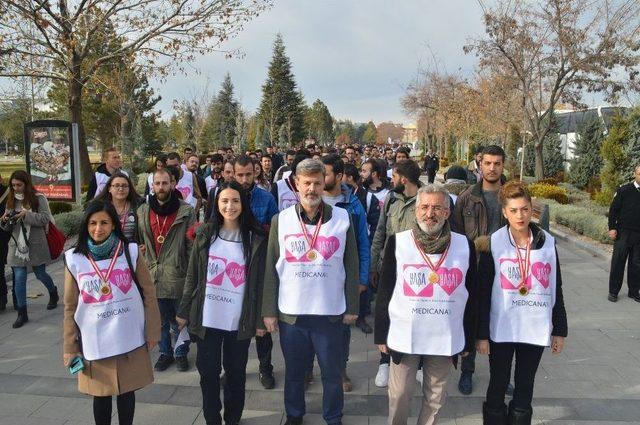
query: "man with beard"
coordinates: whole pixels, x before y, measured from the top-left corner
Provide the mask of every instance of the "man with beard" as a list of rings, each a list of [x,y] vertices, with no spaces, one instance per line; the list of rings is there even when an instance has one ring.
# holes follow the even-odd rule
[[[267,181],[272,182],[273,180],[273,160],[271,155],[267,154],[266,154],[262,156],[260,160],[260,164],[262,168],[264,177]]]
[[[323,417],[327,424],[341,424],[344,399],[341,376],[344,361],[342,345],[343,325],[355,322],[358,312],[358,262],[357,243],[350,217],[346,210],[332,207],[321,200],[325,181],[325,168],[321,161],[307,158],[297,165],[295,180],[301,202],[288,208],[273,217],[268,243],[262,306],[262,315],[268,332],[281,331],[280,340],[285,363],[284,401],[287,418],[285,425],[301,425],[306,411],[304,396],[306,372],[313,355],[317,356],[321,370],[323,386]]]
[[[176,311],[181,299],[192,242],[187,236],[187,231],[196,219],[194,209],[175,195],[172,187],[170,173],[166,168],[154,171],[153,179],[153,195],[149,196],[149,201],[138,208],[138,239],[141,243],[141,249],[154,282],[161,316],[161,339],[159,343],[160,356],[153,368],[157,371],[165,371],[174,361],[174,351],[172,347],[172,334],[177,335]],[[186,342],[175,348],[175,360],[179,371],[187,371],[189,367],[187,359],[190,344]]]
[[[305,150],[301,150],[296,155],[291,165],[291,170],[287,176],[275,182],[271,188],[271,193],[277,202],[278,210],[282,211],[290,206],[299,203],[297,190],[295,182],[295,175],[297,164],[298,164],[305,159],[310,158],[310,153]]]
[[[167,155],[167,167],[176,167],[179,172],[179,177],[175,188],[180,191],[183,197],[183,200],[193,207],[197,211],[201,204],[202,199],[197,178],[194,173],[188,171],[186,165],[183,167],[179,154],[175,152],[172,152]]]
[[[205,211],[204,216],[206,220],[212,213],[216,195],[218,191],[218,187],[224,182],[229,182],[234,180],[234,169],[233,162],[226,161],[222,166],[221,177],[217,180],[216,185],[211,188],[208,193]]]
[[[237,157],[233,165],[234,169],[235,180],[246,190],[249,197],[252,212],[257,220],[264,228],[268,229],[271,223],[272,219],[278,212],[276,201],[271,194],[255,185],[255,173],[252,159],[248,156],[242,155]],[[275,379],[273,373],[273,366],[271,360],[271,355],[273,344],[271,334],[269,333],[261,337],[256,335],[256,349],[259,360],[259,378],[260,382],[265,389],[273,389],[275,386]]]
[[[219,154],[212,154],[211,157],[211,173],[205,179],[206,192],[208,195],[212,188],[217,186],[218,182],[221,177],[222,170],[224,162],[223,156]]]
[[[360,172],[360,176],[362,180],[362,184],[366,190],[378,199],[380,211],[382,211],[388,194],[390,190],[390,186],[388,181],[385,177],[385,170],[383,161],[371,158],[362,165]]]
[[[423,367],[422,405],[417,425],[433,425],[443,404],[445,389],[451,366],[460,354],[464,356],[475,349],[475,336],[477,320],[476,296],[477,290],[475,246],[464,235],[452,232],[447,219],[450,213],[448,193],[441,184],[429,184],[420,188],[416,197],[415,217],[411,228],[389,237],[384,252],[382,273],[380,278],[375,315],[375,341],[380,351],[392,357],[389,384],[389,424],[406,425],[417,372],[421,362]]]
[[[202,198],[202,194],[206,194],[206,183],[204,178],[198,174],[199,166],[199,157],[195,154],[190,154],[186,159],[186,166],[187,170],[193,174],[197,181],[198,189],[199,194],[200,192],[201,199],[200,204],[206,201]],[[198,209],[196,209],[196,214],[198,214]]]
[[[366,213],[357,196],[353,194],[351,188],[347,185],[342,183],[344,172],[344,163],[337,154],[331,154],[321,158],[325,168],[325,186],[322,198],[324,202],[332,206],[345,209],[349,214],[354,224],[358,250],[360,278],[359,293],[365,295],[368,288],[368,271],[370,267],[370,245],[367,228],[367,218]],[[353,387],[352,383],[346,372],[346,367],[348,360],[351,332],[350,326],[345,326],[343,335],[344,365],[342,373],[343,391],[350,392]]]
[[[295,150],[287,150],[285,160],[286,158],[286,163],[280,167],[276,169],[273,181],[275,183],[280,180],[288,177],[293,169],[293,165],[295,158],[300,152],[296,152]],[[308,153],[307,157],[311,157],[311,154],[306,150],[302,150]]]
[[[396,164],[393,170],[393,179],[394,189],[388,196],[381,214],[371,248],[371,283],[375,285],[382,266],[381,257],[388,237],[402,231],[410,229],[415,221],[415,198],[419,188],[421,171],[417,163],[411,159]],[[379,387],[386,387],[388,383],[390,357],[382,351],[378,372],[375,378],[375,385]]]
[[[453,231],[466,235],[469,240],[474,241],[479,238],[487,238],[497,230],[505,225],[506,221],[503,215],[498,195],[502,182],[502,176],[505,158],[505,152],[500,146],[490,145],[483,149],[480,163],[482,180],[478,183],[470,187],[457,198],[451,222]],[[458,386],[460,392],[465,395],[471,394],[473,389],[472,377],[475,370],[475,351],[471,351],[468,356],[462,359],[460,380]]]

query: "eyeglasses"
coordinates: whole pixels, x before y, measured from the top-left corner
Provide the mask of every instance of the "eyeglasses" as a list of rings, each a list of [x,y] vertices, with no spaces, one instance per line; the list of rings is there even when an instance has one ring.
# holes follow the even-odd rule
[[[124,190],[129,188],[129,185],[127,184],[115,184],[111,185],[111,187],[117,190]]]

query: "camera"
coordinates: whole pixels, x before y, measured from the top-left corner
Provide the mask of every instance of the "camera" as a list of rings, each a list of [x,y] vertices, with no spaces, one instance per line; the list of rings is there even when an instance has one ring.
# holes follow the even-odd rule
[[[10,225],[14,225],[16,224],[18,220],[15,217],[19,212],[15,210],[11,211],[10,211],[8,215],[8,221]]]

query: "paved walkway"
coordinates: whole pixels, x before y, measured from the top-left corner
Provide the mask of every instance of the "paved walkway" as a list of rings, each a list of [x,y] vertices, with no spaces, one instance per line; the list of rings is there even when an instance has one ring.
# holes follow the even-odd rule
[[[570,329],[565,352],[559,356],[553,356],[547,351],[538,372],[534,404],[536,423],[553,425],[608,425],[640,424],[640,305],[623,296],[616,305],[606,301],[608,266],[604,261],[560,242],[559,249],[563,271],[565,297]],[[15,316],[13,310],[0,314],[0,424],[74,424],[92,424],[91,399],[78,394],[75,381],[61,365],[61,337],[62,307],[52,311],[45,311],[46,295],[29,300],[30,322],[17,331],[10,328]],[[157,374],[155,384],[137,393],[136,424],[171,425],[204,424],[197,373],[193,368],[189,372],[179,373],[173,367],[166,372]],[[354,391],[345,396],[344,425],[385,424],[387,409],[386,390],[377,388],[373,384],[378,357],[371,337],[353,329],[349,373],[354,382]],[[248,368],[246,408],[242,424],[272,425],[283,424],[283,362],[277,342],[274,354],[277,388],[270,391],[263,390],[257,380],[257,363],[254,346],[250,348],[251,355]],[[470,397],[461,396],[456,389],[458,372],[452,373],[447,392],[448,396],[440,425],[481,425],[481,405],[488,381],[488,364],[485,357],[478,356],[474,393]],[[316,375],[316,382],[308,389],[306,425],[321,424],[321,385]],[[45,294],[44,287],[30,276],[29,294]],[[62,265],[58,262],[49,268],[56,282],[62,282]],[[417,415],[418,398],[414,398],[412,414]],[[193,365],[195,346],[189,357]]]

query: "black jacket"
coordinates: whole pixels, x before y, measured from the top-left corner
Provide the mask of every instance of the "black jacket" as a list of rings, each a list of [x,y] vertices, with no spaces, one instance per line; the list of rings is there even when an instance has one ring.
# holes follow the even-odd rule
[[[640,192],[632,182],[619,187],[610,206],[608,221],[609,230],[619,230],[623,229],[628,230],[640,231],[640,220],[637,218],[640,217]]]
[[[493,257],[489,243],[484,249],[480,249],[478,269],[479,287],[479,307],[478,330],[477,336],[478,340],[488,340],[490,335],[490,319],[491,299],[495,273],[495,267]],[[563,299],[562,280],[559,260],[556,250],[556,301],[552,313],[553,336],[567,337],[568,332],[567,318]],[[536,225],[531,222],[530,227],[533,237],[532,250],[541,249],[545,242],[545,233]]]
[[[375,321],[374,340],[375,344],[386,344],[390,325],[390,321],[388,307],[396,285],[396,271],[397,263],[395,254],[396,240],[395,235],[391,235],[388,239],[385,249],[382,265],[382,272],[379,281],[375,312]],[[465,284],[469,297],[465,309],[463,321],[465,336],[465,347],[462,352],[470,352],[475,350],[475,343],[477,324],[477,274],[475,249],[472,242],[468,240],[470,253],[469,268],[466,275]],[[403,353],[390,351],[392,359],[396,364],[400,363]]]
[[[373,193],[369,192],[363,187],[360,185],[355,193],[362,205],[366,213],[367,219],[367,225],[369,233],[369,245],[371,245],[375,234],[380,215],[380,204],[378,198]],[[367,198],[370,198],[368,205],[367,203]],[[371,193],[371,197],[367,195]]]

